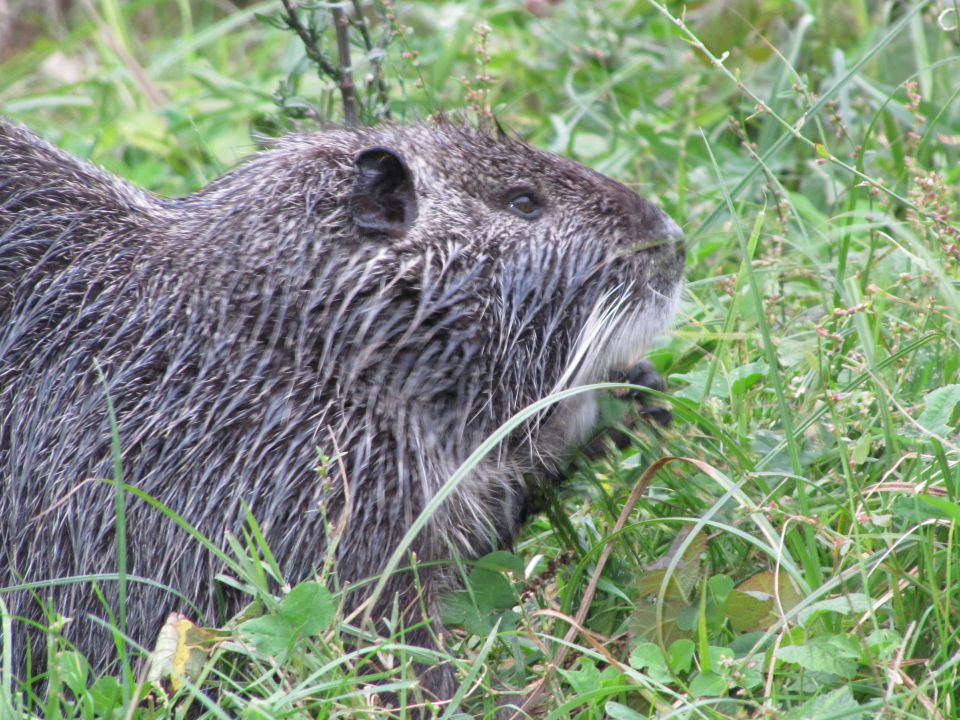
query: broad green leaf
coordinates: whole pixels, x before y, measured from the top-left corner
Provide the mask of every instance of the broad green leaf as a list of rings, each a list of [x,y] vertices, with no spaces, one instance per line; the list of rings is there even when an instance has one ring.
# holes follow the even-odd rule
[[[729,646],[734,652],[735,656],[742,658],[752,653],[756,650],[762,652],[773,643],[772,638],[766,637],[764,632],[760,631],[749,631],[735,636],[731,641]]]
[[[734,49],[737,54],[743,54],[755,60],[762,60],[770,56],[771,50],[770,44],[764,40],[772,30],[772,26],[780,17],[777,6],[755,0],[715,0],[693,4],[694,11],[690,13],[692,25],[698,38],[716,56]]]
[[[476,561],[475,567],[498,572],[512,572],[521,578],[524,571],[524,564],[523,560],[514,554],[507,551],[495,551],[482,557]]]
[[[676,617],[676,623],[678,628],[686,633],[692,633],[698,626],[700,615],[700,609],[698,605],[691,603],[680,609]]]
[[[872,443],[872,434],[866,430],[854,444],[850,452],[851,461],[857,465],[863,464],[868,458]]]
[[[644,672],[653,680],[662,683],[669,683],[672,679],[665,660],[659,646],[651,642],[645,642],[637,645],[631,653],[628,661],[631,667]]]
[[[591,659],[581,655],[578,659],[579,669],[575,670],[559,670],[560,674],[565,678],[573,690],[579,694],[584,694],[600,687],[601,674]]]
[[[622,704],[613,701],[609,701],[604,705],[605,715],[613,720],[648,720],[649,714],[642,714]]]
[[[670,643],[685,634],[678,625],[682,612],[690,606],[687,602],[665,600],[660,618],[661,626],[658,633],[658,625],[657,606],[654,598],[641,598],[631,615],[629,626],[634,638],[642,640],[656,640],[661,633],[665,642]]]
[[[924,400],[925,408],[917,419],[919,424],[932,433],[944,437],[951,437],[957,433],[957,424],[960,413],[960,384],[951,384],[939,388],[925,395]]]
[[[702,557],[706,549],[706,537],[701,534],[693,539],[680,558],[666,583],[660,620],[662,624],[658,631],[657,604],[661,587],[665,581],[667,569],[677,554],[686,536],[678,535],[667,552],[653,563],[647,566],[648,571],[639,581],[640,596],[630,621],[630,628],[635,637],[641,639],[659,639],[661,633],[664,643],[670,643],[696,626],[697,606],[693,605],[695,588],[702,575]]]
[[[704,398],[704,391],[706,390],[709,373],[709,369],[702,369],[684,373],[676,373],[671,376],[671,381],[687,382],[687,386],[672,392],[676,396],[699,402]],[[707,398],[727,399],[730,395],[729,387],[725,378],[719,375],[715,375],[710,386],[710,392]]]
[[[803,600],[792,581],[786,573],[781,573],[777,576],[770,572],[762,572],[754,575],[738,585],[731,593],[725,608],[726,614],[735,630],[742,632],[757,630],[766,630],[780,619],[780,611],[775,595],[777,592],[784,612],[788,611]]]
[[[731,674],[731,684],[747,689],[752,689],[762,686],[765,680],[764,669],[764,654],[762,653],[747,657],[741,658],[737,661],[736,672]]]
[[[680,638],[669,646],[667,653],[667,662],[671,670],[678,675],[689,672],[692,666],[695,649],[695,644],[692,640],[685,638]]]
[[[849,680],[856,674],[859,649],[856,642],[844,636],[831,635],[813,638],[805,644],[780,647],[776,655],[777,659],[796,664],[809,671],[830,673]]]
[[[733,580],[727,576],[722,574],[711,576],[708,581],[708,587],[716,603],[722,607],[726,602],[734,586]]]
[[[97,679],[91,687],[89,693],[92,700],[92,708],[94,716],[100,718],[106,718],[111,716],[113,710],[119,707],[122,701],[122,690],[118,680],[111,676],[104,676]]]
[[[734,658],[734,653],[729,647],[715,646],[708,646],[707,652],[709,657],[710,667],[715,668],[722,667]]]
[[[701,533],[692,540],[675,565],[669,581],[666,596],[687,601],[692,600],[691,595],[702,575],[702,558],[706,551],[707,537]],[[667,552],[646,568],[650,571],[642,577],[639,584],[640,594],[655,596],[659,594],[667,569],[673,562],[687,535],[679,534]]]
[[[294,628],[282,617],[275,614],[269,614],[245,621],[239,625],[239,629],[261,653],[276,657],[284,656],[293,643],[294,635]]]
[[[800,625],[808,626],[809,622],[824,612],[838,613],[844,615],[851,613],[862,613],[868,611],[871,605],[869,597],[861,593],[850,593],[850,594],[819,601],[805,608],[798,613],[797,621]]]
[[[477,567],[471,572],[469,583],[479,610],[486,613],[508,609],[516,605],[516,596],[510,583],[501,573]]]
[[[728,599],[725,610],[733,628],[738,632],[744,632],[757,629],[765,629],[775,622],[775,615],[771,617],[774,606],[773,596],[759,593],[749,593],[734,589]]]
[[[315,582],[305,582],[296,586],[284,596],[278,608],[279,613],[291,626],[296,634],[302,636],[314,635],[328,628],[332,623],[335,611],[333,597],[329,590],[322,584]]]
[[[738,397],[743,396],[748,389],[763,380],[767,373],[767,365],[762,361],[757,361],[734,368],[728,373],[727,380],[731,395]]]
[[[720,675],[712,671],[698,674],[692,681],[689,687],[691,695],[695,697],[715,697],[725,695],[727,688],[727,681]]]
[[[83,656],[74,651],[65,651],[57,654],[56,658],[57,670],[62,680],[77,698],[86,693],[86,685],[89,674],[89,664]]]
[[[892,628],[880,628],[869,634],[866,639],[866,644],[871,657],[867,657],[865,652],[861,660],[862,664],[884,662],[892,658],[902,643],[902,637],[899,632]]]
[[[849,686],[846,685],[828,693],[814,698],[784,715],[784,720],[808,720],[816,718],[843,718],[843,720],[857,720],[864,718],[871,717],[856,701]]]
[[[514,628],[519,615],[512,611],[480,611],[473,599],[467,591],[463,590],[444,594],[441,604],[442,623],[449,625],[460,625],[472,634],[483,637],[489,634],[499,621],[501,630],[508,630]]]
[[[960,522],[960,505],[945,498],[932,495],[917,495],[916,498],[920,503],[936,510],[956,522]]]

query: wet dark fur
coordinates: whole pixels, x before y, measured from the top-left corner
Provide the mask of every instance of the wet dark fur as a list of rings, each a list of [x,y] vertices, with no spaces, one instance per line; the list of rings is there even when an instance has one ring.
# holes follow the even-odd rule
[[[0,587],[80,574],[117,572],[113,486],[87,479],[113,477],[106,397],[94,365],[101,366],[119,422],[124,479],[180,514],[217,544],[243,524],[243,504],[250,506],[289,582],[309,578],[325,557],[324,515],[347,518],[335,565],[341,583],[374,576],[431,496],[483,439],[521,408],[562,387],[607,379],[633,362],[673,313],[682,263],[672,221],[628,189],[588,170],[510,139],[444,123],[370,130],[335,130],[283,140],[192,196],[166,201],[135,189],[0,119]],[[519,529],[527,494],[524,474],[545,477],[596,419],[594,400],[580,397],[531,424],[478,466],[412,545],[421,561],[449,558],[452,547],[471,559],[509,541]],[[146,503],[128,496],[126,516],[130,576],[157,580],[186,595],[209,621],[214,611],[214,576],[222,567],[199,543]],[[96,664],[104,666],[116,654],[109,632],[83,618],[109,616],[87,582],[40,589],[72,622],[64,633]],[[169,610],[186,608],[182,599],[131,579],[126,607],[129,633],[147,646]],[[507,207],[518,189],[535,193],[544,206],[540,219],[520,218]],[[380,609],[415,599],[409,574],[394,578]],[[23,592],[1,596],[16,616],[41,619],[35,599]],[[427,690],[443,699],[454,691],[453,672],[443,669],[426,677]],[[327,492],[315,471],[318,447],[342,460],[331,465]],[[426,605],[432,614],[441,575],[426,570]],[[15,623],[16,657],[24,658],[26,624]],[[116,583],[99,584],[110,604],[116,603]],[[420,630],[411,640],[429,646],[429,632]]]

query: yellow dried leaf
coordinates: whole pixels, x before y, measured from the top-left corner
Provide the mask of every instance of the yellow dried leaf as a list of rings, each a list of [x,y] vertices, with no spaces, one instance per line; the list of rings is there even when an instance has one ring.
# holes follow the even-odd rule
[[[172,690],[177,691],[183,684],[183,678],[196,680],[209,656],[209,650],[216,638],[214,633],[197,625],[180,613],[172,611],[158,634],[154,649],[151,655],[148,681],[157,682],[169,678]]]

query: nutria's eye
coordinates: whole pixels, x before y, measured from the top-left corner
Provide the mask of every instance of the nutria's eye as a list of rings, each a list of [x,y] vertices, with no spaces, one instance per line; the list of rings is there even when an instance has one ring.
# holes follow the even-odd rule
[[[528,191],[522,191],[511,195],[507,203],[508,209],[516,215],[528,220],[537,220],[542,214],[543,210],[542,205],[537,197],[532,193]]]

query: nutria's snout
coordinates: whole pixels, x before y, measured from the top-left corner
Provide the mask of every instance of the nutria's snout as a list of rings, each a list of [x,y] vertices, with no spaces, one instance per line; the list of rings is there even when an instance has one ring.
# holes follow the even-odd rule
[[[667,214],[657,208],[655,222],[643,228],[640,232],[642,238],[631,247],[629,252],[643,258],[642,262],[647,263],[666,277],[675,282],[680,280],[684,267],[686,255],[686,237],[677,223]]]
[[[675,221],[668,217],[670,233],[668,239],[678,260],[684,261],[686,257],[686,237]]]
[[[685,259],[685,236],[682,230],[672,218],[661,210],[662,226],[661,234],[665,239],[673,248],[680,259]]]
[[[672,253],[678,280],[682,273],[686,256],[686,240],[685,235],[677,223],[668,215],[661,211],[662,227],[660,234],[662,238],[661,243],[663,247]]]
[[[686,240],[683,234],[673,239],[672,247],[673,249],[675,262],[677,266],[679,275],[681,274],[685,265],[686,255]]]

